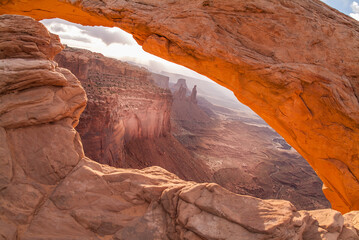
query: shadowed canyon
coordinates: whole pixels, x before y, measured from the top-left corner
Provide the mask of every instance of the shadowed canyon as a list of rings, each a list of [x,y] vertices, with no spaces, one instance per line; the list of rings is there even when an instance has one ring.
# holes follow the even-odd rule
[[[359,23],[318,1],[241,1],[150,1],[39,1],[35,4],[25,1],[1,1],[0,14],[18,14],[32,16],[0,15],[0,166],[0,238],[5,239],[309,239],[359,239],[359,184],[358,180],[359,124],[359,56],[358,45]],[[250,107],[275,129],[284,139],[266,125],[264,121],[242,109],[229,108],[208,100],[216,96],[203,96],[203,84],[193,84],[191,79],[177,78],[171,73],[154,74],[145,69],[84,50],[66,47],[37,20],[55,16],[88,25],[118,26],[131,33],[147,52],[191,68],[233,91],[239,100]],[[333,209],[309,210],[330,207],[319,190],[321,183],[314,173],[323,181],[323,191]],[[291,145],[309,162],[309,166]]]

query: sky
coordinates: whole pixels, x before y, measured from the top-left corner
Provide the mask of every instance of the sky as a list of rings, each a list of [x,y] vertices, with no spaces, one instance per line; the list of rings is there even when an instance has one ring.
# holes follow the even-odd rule
[[[106,56],[129,62],[132,62],[146,67],[152,71],[160,73],[162,71],[173,72],[192,77],[210,81],[209,79],[191,70],[179,65],[167,61],[143,51],[141,46],[138,45],[131,35],[118,28],[98,27],[83,26],[79,24],[71,23],[61,19],[46,19],[41,21],[48,29],[51,32],[59,35],[62,43],[72,47],[82,48],[101,53]],[[355,1],[351,0],[321,0],[325,3],[359,21],[359,0]]]
[[[332,7],[350,16],[359,21],[359,3],[358,1],[348,0],[322,0],[323,2]]]

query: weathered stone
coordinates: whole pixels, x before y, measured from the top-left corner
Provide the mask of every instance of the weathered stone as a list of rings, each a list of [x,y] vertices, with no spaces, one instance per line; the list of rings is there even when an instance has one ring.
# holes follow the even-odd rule
[[[66,71],[60,71],[68,82],[63,86],[49,86],[45,84],[26,87],[27,91],[37,92],[39,88],[45,90],[59,91],[63,100],[77,111],[69,109],[69,113],[63,113],[62,117],[52,116],[44,116],[43,121],[22,120],[15,125],[5,125],[3,135],[11,155],[10,159],[13,171],[10,183],[0,190],[0,237],[8,239],[105,239],[224,239],[306,239],[305,236],[322,237],[329,239],[336,239],[340,233],[343,218],[339,213],[329,209],[318,212],[298,212],[289,202],[281,200],[262,200],[232,193],[214,184],[201,184],[185,181],[159,167],[152,167],[140,170],[115,168],[97,163],[83,156],[82,146],[74,127],[86,101],[84,90],[75,99],[70,91],[60,91],[72,84],[74,88],[81,90],[79,83],[72,80],[76,79]],[[12,111],[16,112],[18,108],[24,108],[23,113],[34,110],[33,106],[17,104]],[[348,218],[352,220],[356,228],[356,216],[353,212]],[[22,21],[28,17],[10,17],[15,21]],[[38,105],[44,104],[47,108],[47,101],[38,101]],[[13,94],[12,92],[1,93],[1,97]],[[39,174],[35,175],[35,167],[39,169]],[[1,179],[10,179],[5,174]],[[4,107],[1,101],[0,107]]]
[[[86,25],[117,26],[131,33],[144,50],[168,60],[185,66],[207,76],[218,83],[232,90],[240,101],[255,111],[293,146],[313,167],[325,184],[324,192],[334,208],[343,212],[359,209],[359,170],[358,165],[359,157],[359,133],[358,126],[359,118],[358,51],[355,50],[359,40],[359,25],[357,21],[329,7],[318,0],[270,1],[257,0],[253,1],[202,1],[174,1],[170,0],[154,1],[115,1],[105,0],[100,4],[96,1],[72,1],[42,0],[36,2],[28,1],[8,1],[1,6],[0,13],[14,13],[30,15],[38,19],[57,17]]]
[[[17,16],[0,16],[0,40],[1,44],[0,59],[14,58],[29,59],[47,59],[51,60],[55,55],[63,49],[58,36],[50,33],[43,27],[41,23],[34,23],[31,18],[25,18],[21,21],[16,21]],[[24,35],[23,28],[28,27]],[[27,69],[25,65],[23,69]]]
[[[60,66],[68,69],[78,77],[85,89],[88,96],[88,101],[87,108],[82,115],[81,122],[77,128],[82,138],[87,156],[102,163],[109,164],[113,166],[122,167],[125,156],[125,149],[124,145],[134,139],[140,139],[145,138],[150,140],[168,135],[170,131],[170,110],[172,102],[172,98],[169,91],[158,87],[151,82],[151,73],[143,68],[138,67],[112,58],[105,57],[101,54],[91,52],[87,50],[70,48],[68,47],[54,58]]]
[[[130,168],[142,168],[154,165],[162,167],[187,180],[206,181],[210,179],[207,166],[193,158],[189,152],[172,136],[170,119],[172,100],[172,95],[168,89],[168,77],[152,74],[145,69],[86,50],[67,47],[54,58],[61,67],[67,68],[80,80],[86,91],[88,98],[87,106],[76,129],[80,133],[86,156],[98,162],[117,167]],[[158,87],[155,82],[159,83],[163,88]]]

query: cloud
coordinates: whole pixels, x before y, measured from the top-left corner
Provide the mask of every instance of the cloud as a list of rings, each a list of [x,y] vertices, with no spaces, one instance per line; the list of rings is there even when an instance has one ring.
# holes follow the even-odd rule
[[[60,25],[55,25],[55,24],[51,26],[49,30],[52,32],[65,32],[66,30]]]
[[[350,16],[359,21],[359,5],[358,3],[354,1],[353,3],[352,1],[351,8],[353,12],[349,14]]]
[[[91,43],[90,39],[89,39],[85,37],[78,36],[74,36],[67,34],[60,34],[62,33],[58,34],[61,39],[66,39],[82,42],[87,43]]]
[[[61,33],[65,33],[73,35],[73,40],[81,41],[87,38],[84,42],[90,42],[92,37],[100,40],[108,46],[114,43],[125,45],[132,45],[137,44],[131,35],[116,27],[112,28],[97,26],[93,27],[87,26],[83,26],[79,24],[72,23],[61,19],[46,19],[41,21],[51,32],[57,34],[61,37]]]
[[[126,45],[133,45],[133,39],[132,39],[125,35],[122,31],[117,28],[111,29],[103,27],[95,27],[83,26],[79,26],[79,27],[82,31],[82,33],[102,40],[106,45],[111,45],[109,44],[116,43]]]

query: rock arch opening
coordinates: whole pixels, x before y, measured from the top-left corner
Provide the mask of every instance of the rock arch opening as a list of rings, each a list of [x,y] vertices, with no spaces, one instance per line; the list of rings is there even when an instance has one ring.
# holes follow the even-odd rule
[[[101,3],[88,1],[78,1],[73,3],[43,0],[36,6],[30,1],[13,1],[5,3],[2,7],[0,13],[9,13],[29,15],[37,19],[56,17],[87,25],[117,26],[132,34],[145,51],[195,70],[234,92],[237,98],[256,112],[293,146],[311,165],[325,184],[324,192],[334,208],[343,212],[359,209],[359,156],[359,104],[358,100],[359,92],[359,51],[355,50],[359,41],[359,24],[354,20],[330,8],[320,1],[301,0],[264,2],[259,0],[248,2],[241,1],[236,4],[231,1],[146,1],[101,1]]]
[[[257,115],[247,107],[239,103],[231,91],[194,72],[144,54],[143,50],[120,29],[84,26],[59,19],[46,19],[41,21],[53,33],[59,35],[62,42],[68,46],[53,59],[62,67],[69,69],[80,81],[86,91],[88,100],[87,107],[81,116],[79,124],[76,129],[80,134],[86,156],[95,161],[122,168],[142,168],[154,165],[162,167],[185,180],[194,180],[198,182],[214,182],[233,192],[265,199],[280,199],[289,200],[298,210],[326,208],[330,206],[321,191],[322,184],[306,161]],[[111,59],[95,52],[99,52],[120,60]]]

